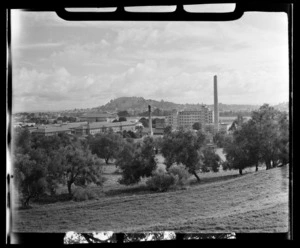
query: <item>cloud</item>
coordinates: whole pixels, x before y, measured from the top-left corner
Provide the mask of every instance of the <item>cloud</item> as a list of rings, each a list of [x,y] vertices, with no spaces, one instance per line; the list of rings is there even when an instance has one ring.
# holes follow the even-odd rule
[[[213,103],[213,75],[217,74],[219,79],[219,100],[224,103],[249,103],[288,99],[288,45],[286,29],[282,15],[276,22],[265,21],[261,28],[257,19],[260,15],[246,16],[234,22],[94,22],[69,22],[60,20],[55,13],[22,13],[22,29],[24,42],[16,43],[20,56],[14,55],[14,96],[19,105],[30,106],[60,106],[68,107],[97,106],[107,103],[110,99],[122,96],[138,96],[181,103]],[[39,34],[35,40],[34,32],[35,28],[43,28],[46,38]],[[25,37],[33,37],[31,41]],[[274,15],[267,15],[275,19]]]
[[[65,44],[61,42],[41,42],[43,43],[26,44],[19,44],[14,47],[16,49],[40,49],[55,48],[59,47]]]

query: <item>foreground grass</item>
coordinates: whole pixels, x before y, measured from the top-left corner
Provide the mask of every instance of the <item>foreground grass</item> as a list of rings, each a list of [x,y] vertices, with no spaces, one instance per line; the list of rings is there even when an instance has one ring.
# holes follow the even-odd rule
[[[72,230],[80,232],[91,231],[104,231],[127,232],[169,230],[189,232],[288,232],[288,167],[283,167],[266,171],[266,170],[250,173],[240,176],[230,177],[223,181],[216,180],[209,183],[196,185],[185,190],[162,193],[143,194],[108,197],[86,202],[62,202],[44,205],[23,211],[14,210],[14,218],[13,231],[22,232],[64,232]]]

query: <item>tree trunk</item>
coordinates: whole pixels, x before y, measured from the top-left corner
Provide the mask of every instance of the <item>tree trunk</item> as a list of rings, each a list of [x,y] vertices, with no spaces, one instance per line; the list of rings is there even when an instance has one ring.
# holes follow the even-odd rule
[[[199,181],[200,183],[200,178],[199,177],[195,171],[194,170],[192,174],[196,177],[198,183]]]
[[[109,158],[110,157],[106,158],[105,159],[106,164],[110,163],[109,162]]]
[[[278,167],[278,163],[279,165],[278,161],[272,161],[272,166],[273,168]]]
[[[271,167],[270,161],[267,161],[266,164],[266,170],[269,170]]]
[[[258,170],[258,163],[256,163],[256,173]]]
[[[24,208],[25,207],[28,207],[29,205],[29,201],[32,196],[33,195],[29,195],[25,200],[23,203]]]
[[[239,174],[242,175],[243,175],[242,169],[240,167],[239,169]]]
[[[67,183],[68,191],[69,195],[72,195],[72,191],[71,188],[73,181],[68,181]]]

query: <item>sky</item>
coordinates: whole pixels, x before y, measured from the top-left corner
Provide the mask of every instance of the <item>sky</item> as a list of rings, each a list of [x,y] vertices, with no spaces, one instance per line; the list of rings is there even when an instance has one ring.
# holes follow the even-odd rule
[[[11,40],[13,87],[12,103],[14,112],[27,111],[55,111],[78,108],[90,108],[104,105],[112,99],[124,96],[136,96],[148,99],[169,101],[182,104],[186,103],[195,104],[199,103],[213,104],[213,76],[218,75],[218,99],[221,104],[249,104],[262,105],[263,103],[276,104],[289,101],[288,52],[288,25],[286,13],[263,13],[259,12],[245,13],[239,20],[223,22],[144,22],[131,21],[73,22],[60,19],[55,12],[27,12],[19,10],[12,10],[11,17]]]

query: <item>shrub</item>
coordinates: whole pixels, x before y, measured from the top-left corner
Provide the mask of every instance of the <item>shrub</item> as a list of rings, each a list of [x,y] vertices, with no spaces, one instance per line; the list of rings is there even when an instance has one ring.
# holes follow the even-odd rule
[[[221,166],[222,164],[222,168],[225,172],[226,171],[231,169],[230,165],[228,161],[226,161],[222,162]]]
[[[93,191],[89,190],[91,189],[85,188],[83,188],[79,187],[75,189],[73,195],[73,200],[78,201],[82,201],[94,199],[98,199],[98,195]]]
[[[181,186],[183,186],[187,184],[187,181],[190,175],[188,171],[185,166],[181,164],[177,165],[178,164],[173,164],[168,170],[169,173],[177,178],[176,185]]]
[[[152,177],[146,181],[146,185],[152,190],[155,191],[162,192],[166,191],[176,183],[176,178],[174,175],[164,172],[161,168],[153,173]]]

